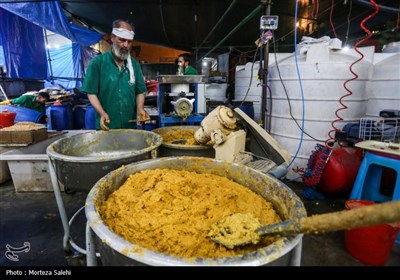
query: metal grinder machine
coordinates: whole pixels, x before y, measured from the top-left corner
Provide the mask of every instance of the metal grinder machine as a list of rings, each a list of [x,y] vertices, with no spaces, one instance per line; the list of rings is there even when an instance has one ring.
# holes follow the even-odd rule
[[[212,111],[202,120],[200,128],[196,131],[194,136],[197,142],[201,144],[213,143],[215,151],[215,158],[232,162],[236,162],[245,164],[264,173],[267,173],[277,178],[281,178],[287,174],[287,168],[291,158],[288,152],[280,146],[281,145],[253,120],[248,116],[239,108],[232,109],[225,106],[219,106]]]
[[[188,75],[184,76],[178,75],[159,75],[158,97],[159,126],[163,127],[170,124],[188,124],[193,125],[202,121],[205,116],[198,114],[197,107],[199,95],[198,90],[198,84],[206,82],[206,77],[201,75]]]

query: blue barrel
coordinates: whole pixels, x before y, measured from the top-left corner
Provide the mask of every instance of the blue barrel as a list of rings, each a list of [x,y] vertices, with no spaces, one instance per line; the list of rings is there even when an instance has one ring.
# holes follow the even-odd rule
[[[47,129],[49,130],[53,130],[52,126],[51,117],[51,105],[46,105],[46,114],[48,119],[47,124]]]
[[[35,110],[13,105],[0,105],[0,111],[4,111],[6,110],[10,112],[15,112],[16,116],[14,121],[15,123],[20,122],[31,122],[45,124],[47,123],[47,118],[45,114]]]
[[[85,117],[85,129],[91,130],[95,130],[96,128],[96,112],[93,106],[92,105],[88,105],[86,110]]]
[[[253,102],[249,101],[232,101],[232,104],[234,108],[236,108],[238,107],[244,112],[251,118],[254,120],[254,109]]]
[[[74,129],[84,129],[85,127],[85,119],[86,109],[87,105],[77,105],[73,107],[73,119]]]
[[[71,104],[63,104],[59,105],[52,105],[50,111],[50,116],[52,129],[55,130],[59,131],[64,130],[69,130],[73,129],[73,113]]]

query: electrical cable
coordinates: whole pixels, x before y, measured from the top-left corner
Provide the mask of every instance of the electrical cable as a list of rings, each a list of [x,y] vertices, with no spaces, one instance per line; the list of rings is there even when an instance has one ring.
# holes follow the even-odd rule
[[[347,19],[347,28],[345,38],[344,46],[346,46],[348,41],[350,28],[351,23],[350,18],[352,11],[352,1],[350,1],[349,7],[349,11]]]
[[[165,23],[163,13],[162,0],[160,0],[159,9],[160,7],[160,15],[161,23],[163,30],[163,32],[167,41],[170,46],[173,46],[170,41],[165,27],[166,26]]]
[[[321,140],[317,139],[306,132],[305,131],[299,124],[296,119],[293,115],[292,110],[290,99],[285,85],[282,78],[280,70],[278,64],[278,60],[277,58],[275,49],[274,49],[275,63],[277,71],[279,78],[280,81],[284,90],[285,96],[286,94],[286,99],[288,103],[289,109],[289,113],[291,117],[294,121],[300,130],[301,131],[315,141],[320,142],[324,142],[324,140]],[[274,48],[275,48],[275,40],[273,44]]]
[[[273,107],[272,100],[272,92],[270,86],[266,85],[269,93],[269,98],[270,102],[269,111],[267,111],[268,113],[268,131],[269,135],[271,133],[272,117],[272,111]]]
[[[313,7],[312,17],[316,19],[317,17],[318,19],[319,7],[319,0],[314,0],[315,5],[314,4]],[[314,6],[315,6],[315,13],[314,10]]]
[[[400,10],[397,15],[397,20],[396,24],[395,29],[398,29],[400,26]],[[400,2],[399,5],[400,7]]]
[[[329,18],[333,34],[334,34],[335,38],[339,38],[338,37],[336,33],[334,25],[332,19],[333,17],[334,5],[335,7],[334,0],[332,0],[331,3],[330,18]]]
[[[369,6],[376,9],[380,10],[384,12],[395,13],[400,13],[400,9],[398,7],[397,9],[395,8],[385,6],[376,4],[375,1],[373,4],[372,2],[374,1],[369,1],[371,3],[367,3],[369,2],[364,0],[352,0],[360,4],[367,6]]]
[[[261,10],[261,5],[259,5],[247,16],[234,28],[218,43],[202,57],[198,60],[200,61],[204,58],[208,56],[210,54],[216,49],[223,43],[233,34],[251,19]]]
[[[203,46],[206,41],[214,32],[217,28],[223,21],[226,16],[233,7],[236,4],[237,0],[233,0],[230,5],[225,11],[224,13],[220,18],[217,23],[213,26],[212,30],[206,35],[203,40],[197,48],[196,46],[196,51],[197,53],[202,46]]]
[[[246,93],[241,102],[239,106],[238,107],[242,106],[244,102],[245,102],[251,87],[253,76],[253,74],[254,70],[253,72],[255,62],[257,55],[258,49],[259,51],[259,45],[256,50],[256,52],[253,58],[253,60],[251,68],[250,79],[248,87]]]
[[[300,141],[294,156],[293,155],[292,159],[289,164],[288,169],[297,157],[302,145],[304,133],[304,129],[305,109],[304,94],[301,79],[300,73],[298,65],[297,50],[297,29],[295,25],[294,38],[295,53],[294,51],[295,57],[295,62],[296,70],[298,77],[300,87],[302,98],[302,123],[301,128]],[[296,1],[295,8],[295,23],[296,25],[298,13],[298,1]]]

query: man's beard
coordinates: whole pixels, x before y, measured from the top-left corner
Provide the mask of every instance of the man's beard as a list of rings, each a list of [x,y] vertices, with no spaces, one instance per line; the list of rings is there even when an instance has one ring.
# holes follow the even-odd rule
[[[129,50],[123,49],[119,47],[115,44],[112,45],[112,50],[115,56],[120,59],[122,60],[126,60],[129,56]]]

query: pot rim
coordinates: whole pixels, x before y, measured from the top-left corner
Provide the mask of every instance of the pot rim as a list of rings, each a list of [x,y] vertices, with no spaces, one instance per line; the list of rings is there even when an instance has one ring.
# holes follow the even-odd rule
[[[58,140],[49,145],[46,150],[47,155],[52,159],[56,159],[61,161],[72,162],[77,162],[81,163],[84,162],[88,163],[97,162],[105,162],[119,160],[128,158],[144,154],[156,149],[160,146],[163,140],[161,136],[157,134],[150,131],[129,129],[115,129],[108,131],[90,131],[78,134],[65,137]],[[72,156],[59,153],[54,150],[55,146],[64,141],[68,141],[72,138],[82,137],[82,135],[88,134],[119,133],[121,132],[131,132],[136,133],[147,134],[153,137],[156,141],[152,145],[140,150],[136,150],[128,152],[121,154],[115,154],[96,156]]]
[[[286,193],[294,199],[301,207],[296,212],[299,218],[306,216],[306,210],[301,200],[291,189],[275,178],[241,164],[233,163],[214,159],[195,157],[183,157],[168,157],[145,160],[127,165],[119,168],[109,173],[98,181],[90,191],[87,197],[85,205],[85,213],[89,224],[92,229],[100,239],[104,243],[121,254],[131,259],[147,265],[160,266],[257,266],[266,264],[275,260],[285,255],[301,242],[303,234],[292,235],[280,238],[279,240],[267,246],[246,254],[223,258],[186,258],[169,255],[151,250],[130,242],[126,240],[109,229],[100,216],[97,210],[96,205],[97,198],[102,190],[102,186],[116,174],[121,176],[125,169],[132,171],[130,174],[143,170],[149,165],[163,161],[167,161],[166,168],[171,165],[167,162],[180,162],[184,168],[188,161],[211,161],[220,164],[230,164],[247,172],[265,176],[274,181],[281,187],[285,189]],[[158,166],[154,166],[149,169],[161,168]]]

